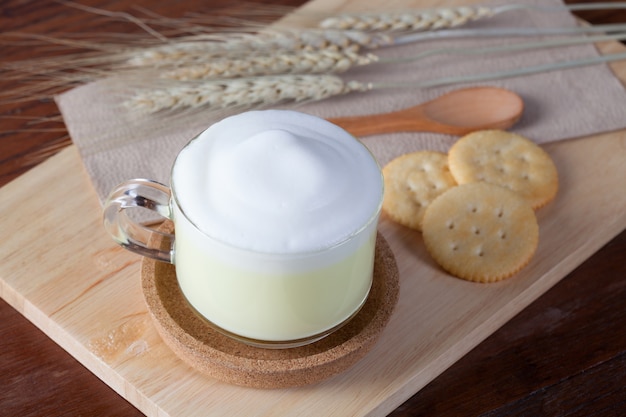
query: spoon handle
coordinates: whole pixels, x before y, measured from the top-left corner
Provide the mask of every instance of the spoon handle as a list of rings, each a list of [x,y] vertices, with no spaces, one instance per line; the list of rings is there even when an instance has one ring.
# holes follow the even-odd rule
[[[422,112],[417,107],[413,107],[411,112],[404,110],[389,113],[371,114],[361,116],[343,117],[328,119],[329,122],[333,123],[346,130],[355,136],[363,136],[387,133],[415,131],[434,132],[439,130],[432,130],[435,126],[423,117]]]
[[[378,134],[401,132],[431,132],[451,134],[465,134],[468,128],[444,125],[430,119],[425,116],[421,106],[417,106],[395,112],[348,117],[332,118],[327,120],[335,124],[357,137]]]

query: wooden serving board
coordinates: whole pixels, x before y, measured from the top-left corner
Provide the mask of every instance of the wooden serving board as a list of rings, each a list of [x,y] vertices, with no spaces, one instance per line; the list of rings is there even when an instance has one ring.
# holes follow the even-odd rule
[[[407,399],[599,249],[626,226],[626,195],[622,179],[626,178],[626,131],[552,144],[546,147],[558,166],[561,184],[556,201],[538,211],[541,238],[536,257],[521,273],[501,283],[485,285],[469,283],[448,276],[436,266],[425,251],[420,234],[397,225],[383,217],[379,229],[394,251],[400,271],[400,299],[390,322],[376,346],[351,369],[315,385],[292,389],[264,390],[232,386],[210,379],[186,365],[161,341],[147,312],[140,286],[140,258],[116,246],[101,227],[101,208],[74,146],[67,149],[0,189],[0,222],[3,238],[0,247],[0,296],[145,414],[181,416],[194,415],[262,416],[273,415],[385,415]],[[330,1],[320,0],[312,3],[329,11]],[[626,80],[626,67],[613,66],[619,76]],[[607,49],[619,49],[619,44],[608,44]],[[406,5],[407,1],[393,3],[394,7]]]

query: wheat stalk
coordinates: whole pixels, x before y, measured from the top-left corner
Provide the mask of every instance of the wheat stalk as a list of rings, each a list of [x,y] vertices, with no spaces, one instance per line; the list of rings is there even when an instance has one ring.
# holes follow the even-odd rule
[[[444,7],[431,9],[401,10],[391,12],[373,13],[346,13],[324,19],[320,22],[319,27],[327,29],[342,30],[377,31],[418,31],[433,30],[458,27],[472,21],[492,17],[498,14],[521,9],[534,10],[542,12],[557,11],[603,10],[620,9],[626,8],[626,2],[606,2],[602,3],[586,3],[557,6],[548,6],[521,4],[510,4],[498,6],[470,6]]]
[[[626,53],[618,53],[575,60],[558,62],[497,72],[474,74],[429,80],[421,82],[371,83],[356,81],[344,81],[340,76],[324,74],[289,75],[227,79],[188,83],[182,82],[160,88],[148,88],[138,91],[123,103],[126,108],[139,113],[150,114],[165,111],[172,111],[204,107],[214,109],[242,109],[258,106],[267,106],[281,104],[287,102],[317,101],[349,93],[392,88],[429,88],[471,82],[476,82],[501,79],[544,72],[617,61],[626,59]]]
[[[289,53],[321,51],[351,51],[355,53],[365,49],[375,49],[381,47],[398,45],[435,39],[442,39],[479,37],[528,36],[553,35],[568,35],[590,33],[626,31],[626,24],[588,26],[538,28],[530,27],[461,29],[417,31],[396,37],[386,33],[366,33],[361,31],[325,30],[299,30],[262,32],[257,34],[243,33],[230,33],[209,37],[201,36],[188,40],[176,40],[164,45],[134,49],[124,53],[129,57],[125,64],[133,68],[159,68],[204,63],[217,59],[241,59],[252,54],[259,55],[271,53]]]
[[[170,65],[174,63],[206,62],[210,58],[217,56],[239,56],[252,52],[257,53],[275,51],[301,51],[351,49],[355,51],[365,48],[372,49],[393,44],[393,37],[386,34],[370,34],[358,31],[328,30],[311,29],[307,30],[271,30],[255,33],[227,33],[220,36],[200,36],[185,40],[173,42],[164,45],[136,50],[131,58],[127,61],[128,65],[135,67]]]
[[[559,39],[471,48],[439,48],[423,51],[416,55],[407,57],[385,58],[369,53],[363,55],[351,50],[331,50],[288,52],[271,55],[251,55],[244,58],[219,58],[212,60],[208,63],[185,66],[160,73],[160,78],[184,81],[218,78],[250,77],[264,75],[293,74],[323,74],[342,73],[354,67],[375,64],[391,64],[416,61],[438,55],[485,55],[506,52],[533,50],[545,48],[566,46],[626,39],[626,32],[620,34]]]

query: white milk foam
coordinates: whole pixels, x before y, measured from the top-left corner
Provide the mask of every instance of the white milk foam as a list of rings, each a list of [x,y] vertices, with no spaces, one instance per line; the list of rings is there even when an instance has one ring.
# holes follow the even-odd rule
[[[363,228],[378,210],[381,202],[382,178],[379,167],[369,151],[346,131],[320,118],[298,112],[279,110],[250,111],[227,118],[213,125],[190,143],[180,152],[172,174],[172,186],[176,194],[175,198],[188,219],[207,235],[235,247],[266,253],[300,253],[320,250],[340,243]]]

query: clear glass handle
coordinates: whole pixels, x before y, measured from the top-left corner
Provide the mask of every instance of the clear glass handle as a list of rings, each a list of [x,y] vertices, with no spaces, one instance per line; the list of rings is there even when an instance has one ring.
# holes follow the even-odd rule
[[[125,209],[140,207],[153,211],[166,218],[171,219],[170,201],[171,193],[168,187],[158,182],[142,179],[134,179],[123,183],[116,187],[107,198],[104,207],[103,219],[105,228],[117,243],[123,247],[135,253],[169,263],[173,263],[173,253],[174,235],[160,232],[143,225],[129,217]],[[151,236],[156,233],[162,236],[161,242],[157,245],[151,245]]]

